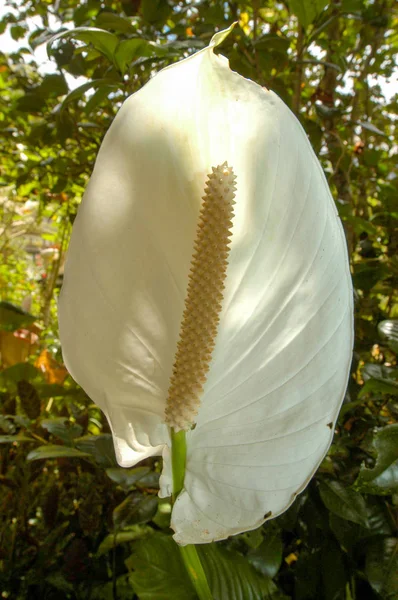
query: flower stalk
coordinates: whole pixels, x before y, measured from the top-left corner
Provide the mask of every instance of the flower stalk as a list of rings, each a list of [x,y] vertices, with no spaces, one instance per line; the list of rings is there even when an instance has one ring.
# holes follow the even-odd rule
[[[214,600],[207,581],[206,576],[196,549],[195,545],[188,545],[186,546],[179,546],[180,553],[189,577],[198,596],[199,600]],[[183,487],[185,474],[186,448],[185,430],[176,432],[173,428],[170,429],[171,439],[172,471],[173,475],[173,483],[172,504],[174,504]]]

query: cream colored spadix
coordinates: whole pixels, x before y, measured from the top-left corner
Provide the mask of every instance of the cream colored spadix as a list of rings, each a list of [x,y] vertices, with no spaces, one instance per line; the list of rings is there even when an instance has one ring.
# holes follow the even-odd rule
[[[196,428],[187,432],[187,457],[184,487],[173,508],[171,525],[180,544],[208,542],[257,527],[266,519],[282,513],[306,486],[331,444],[335,420],[345,393],[351,360],[353,311],[351,283],[343,229],[320,166],[297,119],[275,94],[231,71],[225,58],[213,52],[226,33],[216,34],[209,47],[159,73],[124,103],[105,138],[73,229],[59,306],[60,330],[65,361],[73,377],[106,414],[111,424],[118,462],[128,467],[151,455],[164,455],[161,495],[171,495],[170,439],[165,414],[183,317],[198,221],[207,177],[213,167],[226,163],[233,168],[237,183],[228,262],[215,341],[195,418]]]
[[[198,223],[195,244],[195,250],[192,260],[184,311],[182,319],[180,334],[166,406],[166,423],[176,431],[189,430],[195,422],[215,343],[223,297],[224,283],[226,275],[230,242],[236,179],[231,168],[224,164],[213,168],[208,180]]]

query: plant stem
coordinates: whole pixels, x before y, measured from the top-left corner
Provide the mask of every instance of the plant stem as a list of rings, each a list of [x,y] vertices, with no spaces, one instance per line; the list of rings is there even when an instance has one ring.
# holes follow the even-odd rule
[[[179,546],[179,548],[183,561],[191,581],[200,600],[213,600],[213,597],[207,581],[206,576],[196,549],[195,545]]]
[[[173,481],[173,487],[172,502],[175,502],[177,497],[183,488],[185,475],[186,451],[186,444],[185,431],[175,432],[174,428],[170,428],[172,445],[171,450]]]
[[[214,600],[207,581],[206,576],[199,558],[195,545],[188,545],[186,546],[178,546],[187,572],[195,590],[198,596],[199,600]],[[171,439],[171,453],[173,480],[173,486],[172,503],[174,504],[184,485],[186,457],[186,444],[185,431],[175,432],[173,428],[170,429]]]

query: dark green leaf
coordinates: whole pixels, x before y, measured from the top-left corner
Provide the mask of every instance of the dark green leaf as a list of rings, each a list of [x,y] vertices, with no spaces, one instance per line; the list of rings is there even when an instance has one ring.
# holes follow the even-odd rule
[[[40,446],[30,452],[27,457],[27,461],[31,461],[45,459],[70,458],[86,458],[90,456],[90,455],[82,452],[74,448],[58,445],[43,445],[45,446]]]
[[[292,12],[298,19],[301,25],[305,28],[309,25],[318,17],[329,2],[326,0],[289,0],[289,7]]]
[[[147,467],[137,467],[132,469],[115,467],[106,469],[106,473],[110,479],[127,491],[139,480],[147,474],[151,470]]]
[[[79,27],[72,30],[65,31],[53,36],[47,45],[49,54],[51,53],[51,48],[54,42],[58,40],[73,39],[85,42],[86,43],[91,43],[94,47],[111,61],[113,61],[113,54],[115,49],[118,44],[118,40],[117,36],[105,30],[89,27]]]
[[[387,340],[389,345],[394,352],[398,353],[398,319],[391,319],[382,321],[378,325],[378,331],[380,336],[383,340]]]
[[[200,559],[204,569],[213,595],[215,600],[229,600],[233,599],[256,600],[263,598],[270,598],[278,591],[270,578],[264,576],[260,576],[250,564],[238,553],[225,550],[223,547],[215,544],[205,544],[197,547]]]
[[[172,9],[167,0],[141,0],[141,12],[144,20],[149,23],[153,23],[164,22],[172,11]]]
[[[367,511],[365,501],[361,495],[353,490],[345,487],[339,481],[325,480],[319,483],[319,489],[321,497],[326,507],[332,512],[342,518],[364,526],[368,526],[367,519]]]
[[[103,467],[108,468],[117,466],[117,463],[114,448],[112,436],[111,434],[103,434],[95,436],[87,436],[79,438],[75,440],[76,447],[80,449],[81,451],[92,455],[97,463]]]
[[[373,442],[373,446],[377,455],[375,466],[371,470],[362,464],[360,472],[355,484],[355,489],[375,494],[387,494],[392,493],[398,489],[398,424],[393,424],[379,429],[374,433]]]
[[[127,564],[129,568],[134,568],[134,572],[131,576],[132,584],[140,600],[194,600],[196,597],[186,573],[178,548],[171,537],[157,534],[150,539],[136,544],[133,555],[128,559]],[[278,589],[270,579],[259,575],[240,554],[228,551],[216,544],[208,544],[196,547],[210,586],[214,600],[259,600],[265,598],[272,598]]]
[[[116,529],[120,530],[130,525],[144,523],[150,521],[157,511],[158,500],[157,496],[150,496],[144,495],[140,492],[133,492],[120,504],[113,510],[113,522]]]
[[[24,380],[22,380],[17,382],[17,389],[19,397],[20,397],[21,405],[23,409],[30,419],[36,419],[40,415],[41,409],[41,402],[38,394],[35,388],[32,384]]]
[[[345,600],[345,593],[344,593],[347,581],[347,576],[342,552],[338,544],[332,539],[328,539],[327,543],[323,544],[321,556],[322,581],[323,595],[324,600]]]
[[[80,425],[76,423],[72,423],[63,417],[60,417],[52,419],[48,419],[41,421],[40,425],[45,429],[65,442],[66,444],[71,445],[74,439],[78,437],[82,433],[83,429]]]
[[[272,578],[277,574],[282,563],[282,556],[283,546],[280,532],[278,528],[274,527],[267,527],[265,534],[265,539],[258,548],[249,552],[248,557],[250,563],[263,575]]]
[[[124,33],[134,33],[135,30],[131,23],[129,19],[125,18],[113,13],[104,11],[99,14],[96,19],[96,26],[103,29],[110,30],[118,31]]]
[[[97,551],[97,556],[100,556],[110,551],[115,547],[119,545],[131,542],[148,537],[154,534],[153,528],[149,526],[140,524],[142,525],[133,525],[128,529],[112,534],[107,535],[101,543]]]
[[[395,600],[398,596],[398,538],[391,537],[374,541],[368,548],[366,556],[366,574],[374,590],[385,600]]]
[[[25,327],[31,324],[35,321],[35,317],[16,306],[10,303],[6,302],[0,302],[0,330],[4,330],[13,331],[22,327]]]
[[[5,444],[17,442],[17,443],[24,442],[31,442],[35,443],[37,441],[32,438],[27,437],[19,435],[0,435],[0,444]]]
[[[127,40],[122,40],[117,47],[114,54],[114,60],[117,67],[123,75],[126,71],[128,66],[136,59],[142,57],[147,57],[154,53],[153,47],[149,41],[139,38],[134,38]]]
[[[149,539],[135,544],[133,554],[126,562],[127,567],[135,571],[129,576],[133,587],[140,600],[196,600],[197,598],[185,568],[177,546],[172,538],[168,536],[158,534]]]

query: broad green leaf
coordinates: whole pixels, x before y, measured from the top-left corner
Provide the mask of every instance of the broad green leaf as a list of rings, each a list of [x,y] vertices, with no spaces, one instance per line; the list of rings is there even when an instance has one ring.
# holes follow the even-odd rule
[[[24,311],[18,307],[8,302],[0,302],[0,330],[13,331],[22,327],[32,324],[36,318],[32,315]]]
[[[101,88],[106,86],[108,90],[109,89],[114,89],[120,88],[120,84],[116,82],[106,78],[102,79],[91,80],[79,86],[70,92],[63,101],[61,105],[61,110],[65,109],[67,105],[74,101],[79,99],[83,96],[85,92],[92,88]]]
[[[18,443],[22,442],[26,442],[37,443],[35,439],[31,438],[21,435],[0,435],[0,444],[5,444],[17,442]]]
[[[114,58],[115,65],[123,75],[132,61],[140,57],[147,57],[155,53],[156,47],[147,40],[140,38],[132,38],[127,40],[122,40],[115,49]]]
[[[141,12],[144,20],[150,23],[155,23],[164,22],[172,11],[170,4],[165,0],[141,0]]]
[[[329,600],[344,599],[344,592],[348,578],[347,575],[344,562],[344,555],[338,543],[333,538],[329,538],[323,545],[321,555],[322,588],[324,600]]]
[[[58,40],[73,39],[85,42],[86,43],[91,43],[94,47],[111,61],[113,61],[113,53],[119,41],[117,36],[103,29],[91,27],[79,27],[74,29],[62,32],[52,37],[47,46],[49,57],[52,51],[52,46],[54,42]]]
[[[138,467],[129,469],[125,468],[116,467],[106,469],[106,473],[110,479],[127,491],[139,480],[147,474],[151,470],[147,467]]]
[[[121,600],[136,600],[137,596],[136,596],[129,580],[129,574],[120,575],[116,580],[116,597]],[[90,594],[90,600],[115,600],[115,587],[113,582],[110,582],[93,587],[92,594]]]
[[[133,525],[128,529],[112,534],[107,535],[101,543],[97,551],[97,556],[100,556],[110,551],[115,547],[119,545],[135,541],[143,538],[147,538],[155,533],[153,527],[141,524],[139,525]]]
[[[66,444],[71,445],[74,439],[81,435],[83,429],[80,425],[76,423],[72,423],[64,417],[59,417],[57,418],[41,420],[40,425],[52,434],[58,437],[63,440]]]
[[[204,569],[213,595],[215,600],[229,600],[233,599],[252,600],[257,600],[260,598],[271,598],[277,592],[277,588],[270,578],[265,576],[260,576],[250,564],[239,553],[228,551],[219,545],[213,544],[205,544],[198,546],[198,553]]]
[[[58,445],[43,445],[45,446],[40,446],[30,452],[27,456],[27,460],[30,461],[46,459],[69,458],[86,458],[90,456],[89,454],[80,451],[74,448]]]
[[[46,74],[37,90],[39,94],[45,98],[62,96],[68,93],[68,86],[66,81],[63,75],[52,73]]]
[[[369,493],[385,495],[395,492],[398,488],[398,424],[393,424],[379,429],[374,433],[373,442],[372,442],[377,456],[375,465],[371,469],[362,464],[360,472],[354,485],[355,489]]]
[[[27,381],[23,380],[17,382],[17,389],[19,397],[20,397],[21,405],[23,409],[30,419],[35,419],[40,416],[41,408],[41,401],[37,391],[33,385]]]
[[[131,577],[132,584],[140,600],[180,600],[197,599],[188,578],[177,546],[171,537],[157,534],[150,539],[135,545],[133,554],[127,561],[127,566],[135,569]],[[271,579],[259,575],[255,570],[240,554],[226,550],[220,546],[213,544],[197,546],[197,548],[214,600],[258,600],[272,597],[278,591]]]
[[[387,340],[389,345],[394,352],[398,353],[398,319],[391,319],[382,321],[378,325],[378,331],[380,336],[383,340]]]
[[[393,537],[376,540],[368,547],[366,557],[366,565],[365,570],[369,581],[375,591],[385,600],[396,600],[398,596],[398,539]]]
[[[283,547],[280,530],[276,527],[272,527],[268,526],[265,532],[265,538],[259,547],[249,552],[248,557],[249,562],[263,575],[272,578],[277,574],[282,563],[282,555]]]
[[[105,11],[100,13],[97,17],[95,22],[96,26],[102,29],[118,31],[124,33],[134,33],[135,29],[129,19],[110,12]]]
[[[386,137],[387,137],[386,134],[373,124],[368,122],[366,122],[358,121],[358,125],[372,133]]]
[[[358,399],[362,399],[367,393],[371,392],[376,395],[390,394],[395,396],[398,395],[398,383],[392,381],[388,381],[380,379],[370,378],[372,379],[368,379],[362,387],[358,395]]]
[[[7,387],[7,384],[12,384],[10,385],[15,386],[21,381],[28,381],[30,382],[36,379],[41,379],[41,374],[39,370],[35,368],[32,364],[27,362],[16,364],[0,372],[0,387],[3,386]]]
[[[126,562],[127,567],[133,570],[130,579],[134,590],[141,600],[198,600],[194,591],[177,546],[171,537],[157,534],[149,539],[135,544],[133,553]]]
[[[113,512],[113,522],[116,529],[122,529],[130,525],[144,523],[150,521],[157,511],[158,497],[145,495],[140,492],[133,492],[126,497],[124,501],[115,508]]]
[[[353,490],[345,487],[339,481],[331,480],[323,480],[319,485],[319,489],[321,497],[326,507],[332,512],[342,518],[359,524],[366,527],[368,525],[367,520],[367,511],[365,501],[361,495]]]
[[[91,454],[99,465],[107,468],[111,468],[117,466],[113,442],[111,434],[103,434],[95,436],[85,436],[75,440],[76,447],[83,452]]]
[[[325,7],[329,4],[329,0],[288,0],[289,7],[292,12],[298,19],[301,25],[306,28],[319,16]]]

